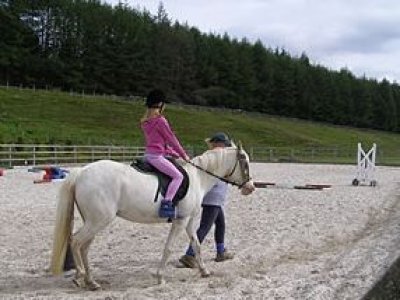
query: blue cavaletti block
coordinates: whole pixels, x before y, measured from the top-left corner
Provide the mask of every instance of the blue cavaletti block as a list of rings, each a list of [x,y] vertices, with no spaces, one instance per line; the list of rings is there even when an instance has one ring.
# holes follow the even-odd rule
[[[51,178],[54,179],[62,179],[66,177],[66,173],[68,173],[68,171],[57,167],[52,167],[51,170]]]

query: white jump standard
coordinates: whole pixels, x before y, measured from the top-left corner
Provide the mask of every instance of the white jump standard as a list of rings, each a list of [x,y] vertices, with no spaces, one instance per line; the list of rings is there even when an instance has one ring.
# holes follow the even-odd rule
[[[352,185],[357,186],[361,184],[366,184],[372,186],[376,186],[377,182],[375,179],[375,172],[376,168],[375,164],[376,152],[376,144],[374,143],[372,148],[366,153],[362,148],[360,143],[358,143],[357,162],[357,167],[356,178],[352,180]]]

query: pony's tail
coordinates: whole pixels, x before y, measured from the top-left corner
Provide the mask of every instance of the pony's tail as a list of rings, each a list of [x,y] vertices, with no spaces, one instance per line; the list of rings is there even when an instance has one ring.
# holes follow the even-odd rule
[[[75,182],[79,173],[79,169],[73,171],[68,175],[66,180],[62,184],[60,188],[56,212],[56,222],[54,230],[53,247],[50,269],[53,275],[57,275],[63,272],[64,263],[69,242],[73,227],[75,190]]]

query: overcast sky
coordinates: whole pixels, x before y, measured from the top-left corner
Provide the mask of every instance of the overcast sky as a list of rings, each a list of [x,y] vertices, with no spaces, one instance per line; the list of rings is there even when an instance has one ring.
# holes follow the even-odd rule
[[[332,69],[347,68],[358,77],[363,75],[380,80],[384,78],[400,83],[400,0],[209,0],[205,1],[187,0],[164,0],[162,2],[171,20],[177,20],[181,23],[186,22],[204,32],[222,33],[226,32],[232,37],[240,38],[245,37],[253,42],[257,39],[261,40],[266,47],[274,48],[278,47],[286,49],[292,56],[305,52],[312,62],[320,64]],[[160,0],[127,0],[123,2],[134,8],[145,9],[156,15]],[[119,0],[105,0],[109,3],[118,4]]]

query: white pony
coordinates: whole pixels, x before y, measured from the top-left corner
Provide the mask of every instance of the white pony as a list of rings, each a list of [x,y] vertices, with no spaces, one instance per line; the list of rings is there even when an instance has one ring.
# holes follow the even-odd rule
[[[96,290],[101,286],[92,279],[89,269],[88,258],[88,249],[97,233],[111,223],[116,216],[138,223],[166,223],[166,219],[159,218],[158,213],[160,201],[154,201],[154,196],[158,186],[158,181],[155,175],[142,173],[127,165],[109,160],[102,160],[90,164],[71,173],[60,188],[60,198],[57,205],[56,221],[51,266],[52,274],[61,274],[68,244],[70,243],[76,267],[76,275],[73,282],[78,286]],[[242,194],[247,195],[254,191],[254,186],[249,173],[249,157],[240,145],[222,149],[208,150],[203,154],[194,158],[190,163],[186,163],[183,167],[187,171],[190,183],[186,196],[179,202],[178,207],[180,218],[174,219],[168,236],[159,268],[157,273],[158,283],[165,283],[163,276],[171,251],[171,247],[178,234],[185,228],[194,250],[197,262],[202,276],[206,277],[210,275],[201,257],[200,245],[196,233],[196,219],[201,211],[201,204],[203,197],[220,178],[242,189]],[[71,237],[73,228],[74,202],[84,222],[83,226]]]

